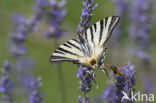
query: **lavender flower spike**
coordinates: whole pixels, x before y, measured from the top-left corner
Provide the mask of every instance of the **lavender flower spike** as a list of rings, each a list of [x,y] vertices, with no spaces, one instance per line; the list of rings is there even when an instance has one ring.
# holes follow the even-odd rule
[[[50,25],[47,31],[46,32],[46,36],[50,38],[55,37],[59,37],[63,35],[64,34],[66,33],[64,32],[60,29],[60,26],[64,18],[67,14],[68,11],[67,10],[65,7],[66,5],[66,0],[62,0],[59,2],[56,1],[58,0],[50,0],[49,7],[50,11],[47,12],[47,16],[46,21],[47,19],[47,24],[48,24]]]
[[[41,85],[42,87],[41,78],[37,77],[39,78],[34,78],[34,80],[32,80],[31,85],[32,89],[32,93],[30,95],[30,102],[28,103],[44,103],[42,99],[43,97],[43,95],[40,91]]]
[[[2,94],[2,98],[1,103],[14,103],[14,101],[12,97],[13,85],[13,84],[10,78],[11,71],[11,67],[8,61],[7,60],[5,61],[4,62],[2,70],[2,74],[0,88],[0,92],[4,93]]]
[[[82,34],[87,30],[90,25],[91,17],[94,16],[90,13],[99,5],[97,4],[94,5],[94,1],[92,0],[84,0],[83,4],[85,7],[82,11],[81,20],[78,26],[77,32],[80,34]]]
[[[125,73],[125,77],[124,77],[120,75],[116,76],[115,79],[116,77],[116,82],[112,84],[110,84],[109,88],[106,89],[104,94],[103,97],[106,101],[107,99],[107,103],[133,103],[134,101],[132,97],[131,98],[131,93],[134,92],[135,92],[135,88],[133,88],[135,84],[135,76],[134,78],[135,73],[134,66],[129,64],[130,65],[128,65],[122,69],[120,70],[123,71]],[[127,99],[122,100],[123,95],[124,96],[123,92],[127,94],[130,99],[131,100],[125,100]]]
[[[93,79],[92,75],[85,71],[89,69],[86,67],[80,67],[79,71],[78,69],[77,77],[81,79],[80,84],[82,85],[78,88],[83,91],[85,96],[84,98],[80,96],[79,97],[79,103],[90,103],[91,100],[90,99],[86,97],[86,93],[90,91],[92,86],[91,84]]]
[[[151,46],[151,42],[152,40],[150,30],[151,32],[151,25],[153,21],[152,17],[153,5],[154,0],[135,0],[135,1],[131,10],[131,23],[129,29],[130,30],[129,34],[131,38],[131,40],[137,44],[137,47],[134,47],[133,45],[133,50],[131,52],[139,58],[143,65],[146,69],[150,67],[149,66],[151,61],[151,56],[149,52],[150,52]]]
[[[80,96],[79,97],[79,103],[90,103],[91,99],[90,101],[90,98],[87,98],[86,93],[88,93],[91,89],[92,85],[91,84],[93,79],[94,79],[92,75],[95,71],[96,70],[87,67],[83,67],[80,65],[79,64],[80,68],[77,74],[77,78],[78,76],[81,80],[80,82],[81,86],[78,88],[84,92],[84,98]],[[89,28],[90,24],[91,18],[93,15],[91,14],[94,9],[99,5],[97,4],[94,5],[94,1],[92,0],[84,0],[83,4],[85,7],[84,9],[83,7],[81,18],[81,20],[78,26],[77,32],[78,34],[82,34],[85,33],[88,28]],[[86,72],[88,71],[91,73]]]
[[[120,16],[121,19],[125,18],[127,11],[128,13],[128,8],[129,4],[128,6],[128,0],[115,0],[116,11],[116,15]],[[112,42],[113,45],[118,46],[122,43],[121,42],[120,43],[122,35],[120,34],[123,34],[123,31],[121,27],[123,24],[122,20],[115,29],[113,33],[113,36],[114,38]]]

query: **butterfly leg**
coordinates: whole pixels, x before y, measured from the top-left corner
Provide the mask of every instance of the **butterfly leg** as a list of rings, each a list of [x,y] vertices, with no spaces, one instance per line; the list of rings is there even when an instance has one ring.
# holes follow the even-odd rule
[[[106,74],[109,79],[110,79],[107,71],[104,67],[104,62],[103,64],[99,66],[99,69]]]

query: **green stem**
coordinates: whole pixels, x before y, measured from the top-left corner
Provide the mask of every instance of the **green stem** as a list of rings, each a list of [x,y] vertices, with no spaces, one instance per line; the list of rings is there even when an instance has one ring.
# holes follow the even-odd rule
[[[61,93],[61,97],[62,103],[67,103],[66,90],[64,81],[62,67],[60,62],[58,65],[57,63],[57,74],[58,78],[59,86]],[[55,48],[59,47],[58,46],[58,42],[56,38],[55,40]]]

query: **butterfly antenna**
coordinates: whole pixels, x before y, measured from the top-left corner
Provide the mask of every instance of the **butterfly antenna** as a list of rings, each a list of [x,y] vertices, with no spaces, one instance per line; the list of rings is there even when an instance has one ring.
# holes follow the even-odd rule
[[[104,72],[107,76],[110,81],[110,79],[108,73],[105,68],[100,71]]]

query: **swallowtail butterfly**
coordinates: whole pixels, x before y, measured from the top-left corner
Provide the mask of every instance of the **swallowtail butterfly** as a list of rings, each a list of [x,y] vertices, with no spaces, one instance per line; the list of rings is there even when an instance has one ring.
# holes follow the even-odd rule
[[[111,16],[113,17],[108,17],[100,21],[99,21],[87,29],[85,33],[83,34],[78,34],[78,37],[72,39],[66,42],[57,49],[52,54],[50,57],[50,61],[53,63],[54,62],[61,62],[65,61],[72,62],[77,64],[81,64],[85,66],[92,67],[92,68],[95,66],[99,66],[100,61],[99,61],[101,58],[106,49],[105,43],[106,43],[110,36],[113,30],[118,23],[119,21],[119,17],[117,16]]]

